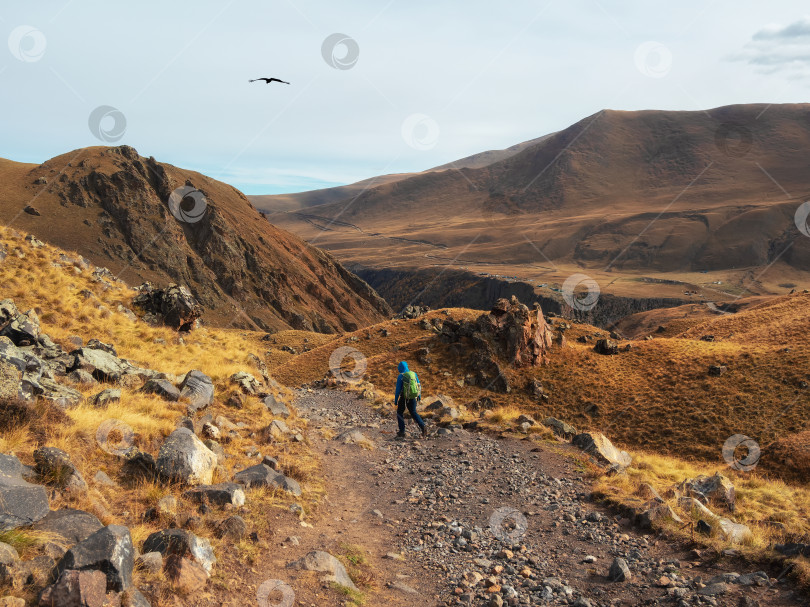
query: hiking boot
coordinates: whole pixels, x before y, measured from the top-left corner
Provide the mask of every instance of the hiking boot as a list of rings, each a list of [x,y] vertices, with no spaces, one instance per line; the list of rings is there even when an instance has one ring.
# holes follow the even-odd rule
[[[406,435],[406,433],[404,432],[398,432],[395,437],[396,439],[400,440],[405,439]]]
[[[426,424],[422,426],[421,430],[421,434],[422,438],[426,438],[428,433]]]

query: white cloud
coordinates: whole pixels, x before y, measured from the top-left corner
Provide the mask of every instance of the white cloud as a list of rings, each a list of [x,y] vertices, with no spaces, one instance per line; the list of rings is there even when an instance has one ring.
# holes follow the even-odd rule
[[[729,57],[733,61],[742,61],[752,66],[761,73],[772,74],[783,71],[788,77],[797,78],[810,74],[810,16],[805,16],[800,19],[785,26],[781,25],[769,25],[756,32],[740,52]]]

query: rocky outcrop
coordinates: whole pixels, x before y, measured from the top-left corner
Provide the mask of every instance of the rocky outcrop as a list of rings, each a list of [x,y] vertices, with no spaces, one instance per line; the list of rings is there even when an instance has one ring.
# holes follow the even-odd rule
[[[173,555],[191,559],[201,566],[209,574],[217,561],[210,543],[207,539],[201,538],[188,531],[180,529],[167,529],[155,532],[148,536],[143,545],[142,553],[158,552],[164,556]]]
[[[162,324],[179,331],[188,331],[194,328],[201,317],[204,310],[186,287],[175,284],[170,284],[164,288],[157,288],[147,281],[138,288],[139,292],[132,301],[133,305],[145,314],[145,320],[154,324]]]
[[[539,366],[546,363],[552,343],[552,333],[538,305],[531,310],[513,297],[511,301],[500,299],[488,314],[483,314],[474,321],[456,321],[448,318],[441,323],[441,340],[451,345],[451,353],[467,357],[467,366],[473,372],[474,384],[498,393],[509,393],[512,388],[500,362],[516,368]]]

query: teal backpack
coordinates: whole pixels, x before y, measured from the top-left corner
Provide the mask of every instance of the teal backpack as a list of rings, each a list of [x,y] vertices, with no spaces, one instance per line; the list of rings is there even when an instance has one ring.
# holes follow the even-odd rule
[[[417,379],[417,374],[413,371],[410,371],[402,373],[402,389],[405,399],[409,400],[419,398],[420,396],[420,385]]]

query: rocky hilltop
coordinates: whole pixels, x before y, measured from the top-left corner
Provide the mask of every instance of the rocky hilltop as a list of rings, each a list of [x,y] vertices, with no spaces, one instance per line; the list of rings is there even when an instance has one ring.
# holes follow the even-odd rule
[[[367,284],[340,265],[332,256],[269,224],[240,191],[222,182],[141,156],[132,147],[98,148],[79,149],[36,166],[0,160],[0,219],[65,249],[76,251],[133,286],[145,281],[186,285],[207,311],[206,320],[219,324],[273,330],[290,328],[328,333],[349,330],[381,320],[391,311]]]

